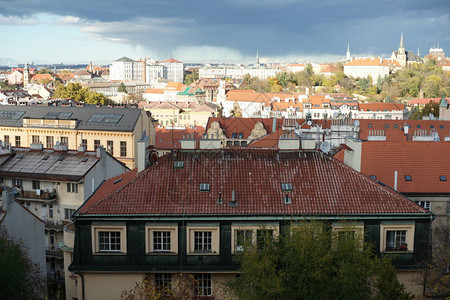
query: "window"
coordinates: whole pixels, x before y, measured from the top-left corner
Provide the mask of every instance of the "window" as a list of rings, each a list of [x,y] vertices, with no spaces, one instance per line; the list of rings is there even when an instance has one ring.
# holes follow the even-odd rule
[[[155,288],[159,290],[167,288],[171,288],[172,284],[172,274],[168,273],[156,273],[154,278],[155,280]]]
[[[172,224],[170,225],[146,226],[146,253],[151,253],[155,254],[160,253],[178,253],[178,224]]]
[[[431,202],[429,201],[416,201],[416,205],[417,204],[428,210],[430,210],[431,206]]]
[[[126,253],[126,241],[125,226],[92,226],[93,234],[93,253]]]
[[[333,233],[337,233],[334,236],[336,239],[337,244],[344,241],[351,239],[355,239],[361,242],[361,248],[364,237],[364,227],[363,223],[352,224],[352,223],[347,224],[337,223],[333,223],[332,226]]]
[[[200,186],[200,191],[203,192],[209,192],[210,190],[210,184],[208,183],[201,183]]]
[[[448,201],[447,204],[447,215],[450,215],[450,201]]]
[[[94,151],[97,150],[97,149],[100,145],[100,140],[94,140]]]
[[[39,144],[40,142],[39,136],[35,135],[33,135],[32,138],[32,144]]]
[[[412,181],[412,176],[410,175],[405,175],[404,178],[405,176],[405,181]]]
[[[4,138],[4,145],[6,148],[9,144],[10,140],[9,139],[9,135],[5,135]]]
[[[78,193],[78,184],[76,183],[67,183],[67,192],[70,193]]]
[[[184,167],[184,162],[182,161],[174,161],[174,168],[180,169]]]
[[[385,128],[389,128],[389,124],[385,124],[385,126],[384,124]]]
[[[32,189],[40,189],[40,182],[35,180],[33,180],[32,183]]]
[[[85,147],[86,150],[87,148],[87,139],[81,139],[81,143],[80,146]]]
[[[14,186],[18,187],[22,187],[23,181],[22,183],[22,179],[13,178],[12,181],[13,188]]]
[[[68,137],[61,137],[61,145],[66,145],[67,147],[69,142],[68,141]]]
[[[445,175],[441,175],[440,177],[439,175],[440,181],[447,181],[447,179]]]
[[[127,142],[125,141],[120,141],[120,156],[122,157],[126,157],[127,155]]]
[[[398,124],[394,124],[394,128],[398,128]]]
[[[69,220],[74,213],[75,213],[75,209],[71,209],[65,208],[64,211],[64,218],[67,220]]]
[[[21,140],[20,136],[15,136],[15,147],[21,147]]]
[[[292,191],[292,184],[290,183],[282,183],[281,186],[283,192],[288,192]]]
[[[377,178],[376,175],[369,175],[369,179],[370,178],[374,180],[378,179]]]
[[[417,128],[421,128],[421,125],[419,124],[418,123]]]
[[[212,294],[212,283],[211,274],[207,273],[196,273],[194,277],[196,282],[196,286],[197,296],[211,296]]]
[[[187,229],[188,247],[188,254],[197,254],[206,255],[211,254],[215,255],[219,254],[219,228],[217,227],[202,226],[196,227],[189,227],[189,225]]]
[[[54,137],[52,136],[47,136],[46,139],[46,148],[53,148],[54,146]]]
[[[53,218],[53,204],[49,204],[49,217],[52,218]]]
[[[385,224],[381,223],[381,236],[380,251],[384,252],[399,251],[413,251],[414,243],[414,224],[397,224]]]
[[[113,156],[114,155],[113,150],[113,141],[107,141],[107,152]]]
[[[258,247],[262,247],[268,238],[272,239],[278,235],[278,225],[269,224],[265,225],[232,225],[232,252],[234,253],[243,251],[246,246],[258,244]]]
[[[154,231],[153,234],[153,250],[154,252],[163,251],[170,251],[171,247],[171,232],[169,231]]]
[[[374,126],[372,124],[368,124],[368,127],[371,128]]]

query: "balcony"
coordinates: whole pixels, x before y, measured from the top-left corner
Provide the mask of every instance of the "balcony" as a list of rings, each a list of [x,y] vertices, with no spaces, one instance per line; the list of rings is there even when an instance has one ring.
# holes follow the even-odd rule
[[[56,191],[52,191],[36,190],[21,190],[21,191],[16,197],[17,200],[26,201],[30,201],[47,202],[51,202],[54,200],[56,200],[57,196]]]
[[[60,259],[63,259],[63,254],[62,250],[56,247],[46,247],[46,256],[48,257],[52,257]]]
[[[63,226],[67,224],[69,222],[65,222],[60,220],[45,220],[45,228],[48,229],[52,229],[58,231],[59,231],[63,230]]]

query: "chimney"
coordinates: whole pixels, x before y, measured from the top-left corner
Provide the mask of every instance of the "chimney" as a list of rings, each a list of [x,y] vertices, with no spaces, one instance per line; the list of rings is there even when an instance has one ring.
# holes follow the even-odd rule
[[[277,123],[275,116],[273,119],[272,130],[272,132],[275,132],[276,130],[276,121]]]
[[[142,79],[143,83],[146,83],[146,58],[143,58],[142,61]]]
[[[149,137],[144,133],[143,137],[137,142],[137,159],[136,166],[137,164],[138,173],[139,173],[146,169],[149,165],[149,158],[147,154],[147,149],[149,145]]]
[[[78,152],[81,153],[87,152],[86,151],[86,147],[81,145],[78,147]]]
[[[235,190],[232,190],[232,201],[230,203],[230,207],[236,207],[237,205],[236,198],[236,194]]]
[[[398,171],[395,171],[394,174],[394,190],[398,191],[397,190],[398,178]]]
[[[103,159],[101,158],[105,157],[106,153],[106,149],[102,146],[101,145],[97,148],[96,153],[96,157],[100,159]]]

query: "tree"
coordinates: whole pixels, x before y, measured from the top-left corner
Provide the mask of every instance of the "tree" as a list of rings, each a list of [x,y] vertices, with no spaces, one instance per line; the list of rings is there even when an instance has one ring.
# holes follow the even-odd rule
[[[440,76],[436,75],[429,75],[425,80],[423,85],[425,98],[426,97],[432,98],[439,97],[441,89],[443,85],[443,80]]]
[[[54,93],[53,92],[52,98],[70,99],[74,100],[78,102],[85,102],[89,104],[96,104],[98,103],[103,104],[107,104],[107,98],[103,94],[91,91],[86,87],[83,88],[79,83],[68,83],[67,85],[59,84],[57,86]]]
[[[375,274],[376,268],[379,264],[379,259],[374,255],[371,245],[363,241],[360,231],[350,225],[343,231],[334,232],[322,223],[306,223],[294,224],[292,232],[282,235],[275,239],[267,239],[262,242],[258,239],[257,243],[247,242],[240,258],[242,274],[227,285],[239,299],[369,299],[372,292],[369,277]]]
[[[400,300],[409,300],[414,298],[409,293],[405,291],[404,285],[399,282],[397,278],[395,267],[391,263],[390,259],[383,259],[379,270],[377,279],[374,285],[377,290],[377,294],[374,300],[389,300],[393,299]]]
[[[191,84],[195,81],[199,79],[199,73],[197,72],[193,72],[191,73],[186,75],[184,80],[184,84],[186,85],[190,85]]]
[[[439,117],[439,103],[437,102],[431,101],[425,105],[421,110],[416,110],[412,115],[411,119],[419,120],[423,118],[423,117],[427,117],[430,115],[428,114],[433,114],[434,117]]]
[[[45,278],[42,276],[38,265],[33,262],[28,255],[28,251],[22,242],[14,242],[8,235],[5,228],[1,225],[0,230],[0,299],[41,299],[44,292],[45,286]]]
[[[128,93],[125,85],[123,82],[121,82],[118,88],[118,92],[123,93]]]
[[[165,299],[176,300],[187,300],[196,298],[196,289],[197,285],[194,277],[190,274],[178,273],[175,277],[170,286],[157,286],[152,279],[147,276],[144,278],[143,282],[136,283],[135,287],[130,290],[123,291],[121,295],[121,300],[142,300],[140,299],[153,300]]]

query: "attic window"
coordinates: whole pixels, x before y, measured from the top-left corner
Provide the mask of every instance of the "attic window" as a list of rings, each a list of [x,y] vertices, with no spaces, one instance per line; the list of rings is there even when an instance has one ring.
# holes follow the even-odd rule
[[[203,192],[209,192],[210,190],[210,184],[208,183],[201,183],[200,186],[200,191]]]
[[[243,139],[243,133],[239,133],[238,136],[239,139]]]
[[[398,124],[394,124],[394,128],[398,128]]]
[[[412,176],[410,175],[405,175],[404,178],[405,176],[405,181],[412,181]]]
[[[49,156],[45,156],[41,159],[44,160],[48,160]]]
[[[447,179],[445,175],[441,175],[440,177],[439,175],[440,181],[447,181]]]
[[[385,124],[385,126],[384,124],[385,128],[389,128],[389,124]]]
[[[232,139],[236,139],[237,137],[237,133],[232,133]]]
[[[179,169],[184,168],[184,161],[174,161],[174,168]]]
[[[292,189],[292,184],[290,183],[282,183],[281,186],[283,192],[291,192],[293,188]]]
[[[430,125],[430,128],[434,128],[434,125]]]
[[[421,125],[419,124],[418,123],[417,128],[421,128]]]
[[[377,178],[376,175],[371,175],[368,177],[374,180],[378,179]]]
[[[442,125],[440,125],[439,128],[442,129],[445,127]]]
[[[86,158],[84,158],[80,161],[83,162],[87,162],[88,159]]]
[[[371,128],[374,126],[372,124],[368,124],[368,127]]]

